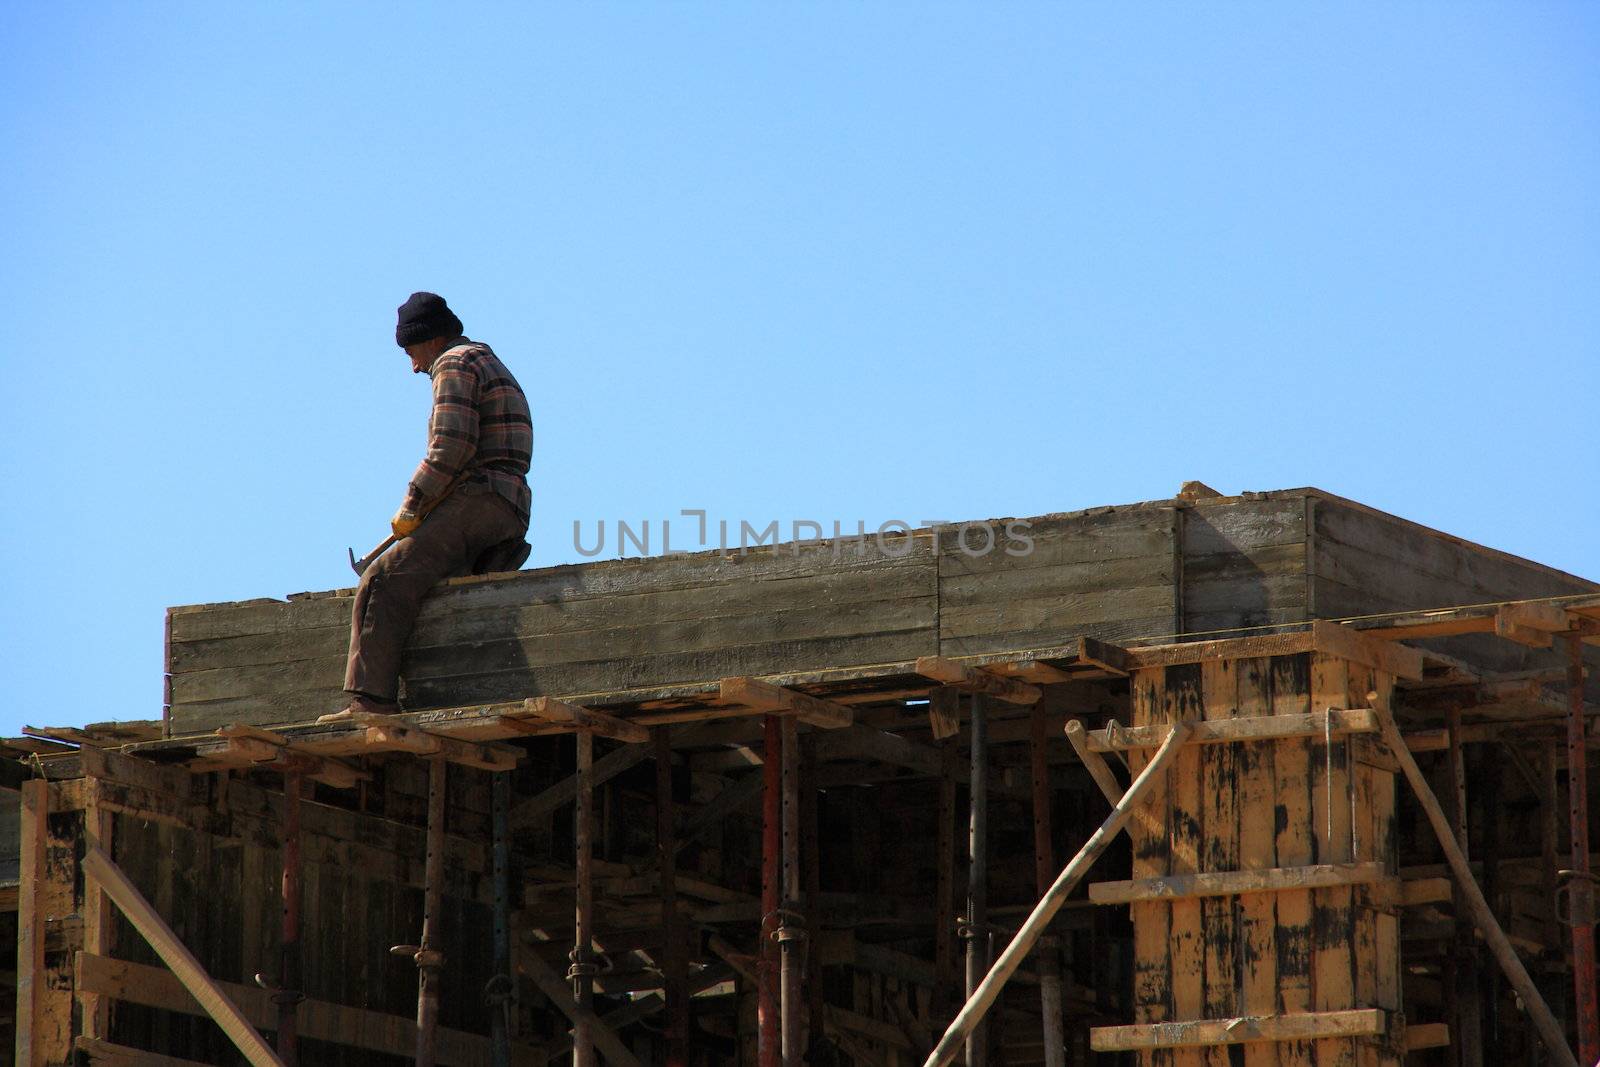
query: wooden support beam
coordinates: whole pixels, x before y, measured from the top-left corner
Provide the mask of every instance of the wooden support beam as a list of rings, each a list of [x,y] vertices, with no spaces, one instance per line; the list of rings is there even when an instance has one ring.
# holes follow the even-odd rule
[[[957,735],[960,730],[959,690],[947,687],[938,687],[929,692],[928,712],[931,735],[935,741],[941,741]]]
[[[1085,767],[1110,804],[1114,807],[1122,797],[1123,790],[1105,759],[1091,746],[1087,732],[1081,720],[1073,719],[1066,723],[1064,732]]]
[[[1031,705],[1042,698],[1043,692],[1038,686],[1008,678],[937,656],[923,656],[915,661],[915,673],[945,685],[968,693],[991,696],[1006,702],[1021,705]]]
[[[614,1029],[595,1016],[591,1009],[580,1008],[564,978],[553,968],[532,951],[522,951],[519,964],[520,968],[543,994],[576,1028],[580,1020],[584,1022],[596,1048],[611,1067],[643,1067]]]
[[[1425,1049],[1449,1047],[1451,1041],[1448,1024],[1443,1023],[1407,1025],[1403,1039],[1403,1050],[1408,1053]]]
[[[1441,806],[1405,743],[1383,697],[1379,695],[1378,713],[1383,736],[1404,772],[1438,839],[1472,917],[1519,996],[1553,1062],[1568,1067],[1577,1067],[1577,1060],[1566,1043],[1564,1033],[1499,924],[1472,875],[1468,862],[1459,845]]]
[[[1134,813],[1154,784],[1165,781],[1167,771],[1193,730],[1192,722],[1175,723],[1166,741],[1132,783],[1117,806],[1057,877],[1047,894],[1036,905],[973,995],[969,998],[925,1062],[923,1067],[944,1067],[952,1061],[966,1040],[1088,869],[1099,859],[1114,838],[1124,830]]]
[[[520,750],[506,745],[468,742],[428,732],[399,722],[390,716],[373,715],[357,717],[365,729],[365,739],[368,749],[374,751],[407,751],[421,756],[438,757],[448,762],[495,772],[514,769],[522,754]]]
[[[298,1004],[298,1031],[301,1038],[333,1043],[408,1059],[414,1051],[415,1020],[407,1017],[309,999]],[[190,1016],[201,1016],[207,1013],[171,972],[162,968],[78,952],[73,969],[78,987],[111,999]],[[439,1062],[450,1067],[471,1067],[490,1062],[490,1042],[476,1034],[440,1028]],[[216,983],[256,1027],[266,1029],[275,1025],[279,1013],[270,991],[251,985],[220,982]]]
[[[45,946],[47,914],[48,842],[47,830],[50,805],[50,783],[43,780],[23,781],[21,790],[20,857],[20,876],[18,914],[17,984],[15,1004],[16,1045],[17,1061],[26,1065],[44,1059],[48,1042],[44,1018],[48,982],[45,970]]]
[[[91,842],[86,842],[83,868],[86,875],[96,880],[182,983],[254,1067],[283,1067],[281,1060],[222,989],[213,980],[156,911],[103,850]]]
[[[1090,884],[1088,891],[1089,899],[1098,904],[1122,904],[1145,900],[1194,898],[1382,883],[1387,877],[1383,864],[1373,862],[1311,865],[1300,867],[1189,874]]]
[[[222,745],[197,747],[197,758],[188,765],[190,771],[203,772],[215,769],[254,769],[275,770],[288,775],[302,775],[336,788],[353,788],[361,782],[370,780],[371,775],[334,757],[298,751],[293,748],[283,734],[248,725],[228,725],[215,731],[223,741]]]
[[[825,729],[836,729],[850,726],[854,721],[854,711],[849,707],[793,690],[773,685],[753,677],[723,678],[720,683],[720,696],[724,703],[735,704],[771,715],[791,715],[806,723]]]
[[[1156,1023],[1093,1028],[1090,1033],[1091,1049],[1097,1052],[1107,1052],[1240,1044],[1261,1041],[1294,1041],[1348,1037],[1378,1036],[1386,1032],[1389,1025],[1386,1012],[1380,1009],[1356,1009],[1269,1016],[1250,1016],[1225,1019]]]
[[[1202,744],[1268,740],[1301,737],[1322,738],[1329,734],[1336,738],[1378,731],[1377,719],[1372,709],[1331,709],[1312,713],[1196,721],[1192,743]],[[1096,753],[1158,747],[1167,728],[1164,724],[1130,727],[1113,726],[1087,733],[1089,746]]]
[[[643,726],[597,710],[570,704],[548,697],[541,696],[528,699],[525,704],[528,714],[535,719],[579,731],[630,743],[643,743],[650,739],[649,730]],[[509,723],[520,721],[508,718]]]
[[[74,1042],[74,1049],[94,1067],[209,1067],[202,1062],[179,1058],[126,1046],[87,1036],[78,1036]]]

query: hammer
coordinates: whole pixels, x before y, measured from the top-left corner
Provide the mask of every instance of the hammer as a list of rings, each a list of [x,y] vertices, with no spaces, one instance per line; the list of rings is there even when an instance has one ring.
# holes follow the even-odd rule
[[[373,562],[397,543],[401,539],[391,534],[367,555],[359,559],[354,556],[353,549],[347,548],[350,564],[355,573],[360,577]],[[452,481],[438,498],[422,507],[418,512],[419,519],[424,518],[450,495],[466,477],[465,471]]]

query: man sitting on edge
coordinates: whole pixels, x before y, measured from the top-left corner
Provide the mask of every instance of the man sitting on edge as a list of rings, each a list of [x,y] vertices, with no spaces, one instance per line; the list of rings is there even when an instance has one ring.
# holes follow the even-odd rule
[[[398,712],[399,664],[425,594],[438,582],[448,577],[518,569],[531,551],[524,537],[529,524],[531,496],[526,477],[531,462],[532,430],[528,402],[519,384],[488,345],[466,339],[461,322],[439,295],[418,291],[399,308],[396,341],[405,350],[415,373],[429,373],[434,391],[427,452],[410,480],[405,501],[391,522],[398,544],[366,568],[354,600],[345,689],[350,698],[347,707],[318,721],[331,721],[357,714]]]

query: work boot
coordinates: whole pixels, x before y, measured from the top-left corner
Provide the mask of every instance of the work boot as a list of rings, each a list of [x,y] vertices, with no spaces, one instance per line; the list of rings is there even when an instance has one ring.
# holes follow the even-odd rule
[[[316,722],[323,723],[345,721],[364,715],[394,715],[400,711],[397,703],[378,700],[361,693],[351,693],[349,705],[339,711],[319,716]]]

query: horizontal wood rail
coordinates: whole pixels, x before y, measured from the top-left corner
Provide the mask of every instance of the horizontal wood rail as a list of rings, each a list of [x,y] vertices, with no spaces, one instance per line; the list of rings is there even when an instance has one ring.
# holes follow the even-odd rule
[[[300,1004],[297,1015],[299,1037],[409,1058],[414,1053],[416,1024],[413,1018],[308,999]],[[164,969],[79,951],[76,955],[74,975],[78,991],[101,994],[120,1001],[195,1016],[206,1012],[176,977]],[[437,1053],[440,1064],[472,1065],[491,1061],[491,1044],[489,1038],[441,1027]],[[277,1009],[268,990],[236,983],[216,982],[252,1024],[266,1029],[276,1025]]]
[[[1382,1035],[1388,1028],[1387,1013],[1380,1009],[1354,1009],[1350,1010],[1129,1025],[1094,1028],[1090,1030],[1090,1046],[1096,1052],[1126,1051],[1199,1046],[1227,1045],[1263,1041],[1293,1041]]]
[[[1383,863],[1372,862],[1356,864],[1326,864],[1297,867],[1164,876],[1133,880],[1091,884],[1088,890],[1089,900],[1100,904],[1119,904],[1147,900],[1194,898],[1378,883],[1387,880]]]
[[[1274,740],[1289,738],[1331,736],[1338,738],[1361,733],[1376,733],[1379,728],[1375,713],[1370,709],[1329,709],[1325,711],[1277,716],[1263,716],[1197,721],[1190,742],[1199,744]],[[1135,727],[1112,726],[1086,733],[1090,751],[1107,752],[1156,747],[1162,743],[1170,726],[1164,723]]]

